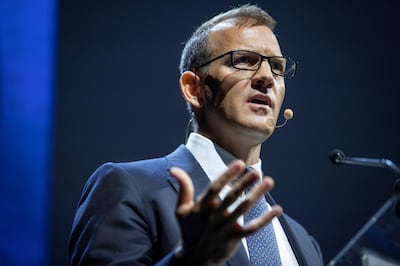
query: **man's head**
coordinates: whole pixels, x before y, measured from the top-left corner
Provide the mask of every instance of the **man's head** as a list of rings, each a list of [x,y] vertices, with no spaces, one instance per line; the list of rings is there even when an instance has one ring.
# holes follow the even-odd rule
[[[264,142],[273,132],[285,92],[284,77],[287,74],[285,70],[286,65],[277,40],[272,31],[276,23],[273,18],[261,9],[255,6],[246,5],[218,15],[200,26],[186,44],[182,54],[180,67],[181,75],[181,88],[190,110],[194,114],[199,126],[198,131],[219,143],[225,138],[253,140],[255,144]]]
[[[249,24],[256,25],[264,25],[272,30],[273,30],[276,24],[275,20],[266,12],[258,7],[253,5],[246,5],[232,9],[220,14],[205,22],[193,33],[191,37],[186,43],[181,56],[180,67],[180,72],[181,74],[186,71],[194,71],[202,64],[212,57],[211,56],[213,49],[212,43],[208,42],[209,33],[216,25],[224,21],[234,19],[238,26]]]

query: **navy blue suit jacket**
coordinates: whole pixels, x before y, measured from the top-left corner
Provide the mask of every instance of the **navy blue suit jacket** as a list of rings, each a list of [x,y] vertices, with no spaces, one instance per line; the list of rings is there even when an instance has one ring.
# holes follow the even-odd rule
[[[175,210],[179,187],[176,181],[169,173],[169,169],[174,166],[184,169],[192,178],[196,195],[204,190],[210,181],[195,159],[185,146],[181,145],[178,149],[165,157],[126,163],[107,163],[98,168],[85,185],[78,207],[72,228],[69,246],[69,265],[168,265],[172,256],[172,252],[180,240],[180,231],[175,214]],[[299,224],[285,214],[280,217],[281,223],[297,258],[301,265],[323,265],[321,252],[317,243]],[[243,246],[241,245],[236,253],[225,264],[243,266],[250,264]],[[274,205],[273,199],[267,194],[267,200]]]

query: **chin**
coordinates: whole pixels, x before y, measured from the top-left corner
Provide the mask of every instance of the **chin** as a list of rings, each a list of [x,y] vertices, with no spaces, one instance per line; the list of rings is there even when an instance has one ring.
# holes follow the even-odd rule
[[[275,122],[269,121],[271,123],[264,124],[262,128],[260,130],[260,135],[262,135],[264,139],[264,142],[267,139],[274,133],[275,129]]]
[[[255,128],[257,129],[265,135],[266,135],[269,137],[274,132],[276,124],[276,121],[272,119],[268,119],[267,121],[258,122],[256,126],[255,124]]]
[[[258,125],[258,127],[246,127],[245,130],[246,134],[249,139],[253,140],[258,143],[262,143],[268,139],[273,133],[275,128],[275,126],[266,126],[264,125],[261,129]]]
[[[265,138],[269,138],[273,133],[275,129],[275,127],[273,126],[271,127],[269,127],[263,130],[262,133],[265,137]]]

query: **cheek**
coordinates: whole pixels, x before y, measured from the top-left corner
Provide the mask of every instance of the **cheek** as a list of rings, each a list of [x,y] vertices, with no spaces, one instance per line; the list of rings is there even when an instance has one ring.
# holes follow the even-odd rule
[[[212,84],[216,87],[218,86],[225,94],[240,83],[245,82],[250,80],[250,78],[245,75],[240,75],[240,70],[235,69],[233,70],[229,67],[225,66],[221,66],[218,68],[214,68],[210,69],[209,75],[208,79],[212,80]],[[241,86],[246,86],[246,84],[245,84]]]
[[[285,94],[285,88],[284,86],[282,87],[278,87],[276,91],[275,92],[275,102],[274,115],[277,119],[281,111],[283,111],[282,108],[284,100]]]
[[[250,81],[246,79],[245,80],[236,78],[228,74],[218,85],[220,85],[208,90],[211,94],[209,98],[215,107],[219,107],[228,108],[231,110],[237,108],[237,105],[241,104],[243,100],[243,92]]]
[[[278,88],[276,93],[277,99],[277,104],[278,102],[281,106],[284,100],[285,94],[285,85],[282,81],[282,85],[281,83],[277,88]]]
[[[277,103],[278,102],[280,106],[281,107],[284,101],[285,93],[283,92],[279,94],[278,93],[277,101],[278,99]]]
[[[246,93],[247,88],[251,87],[250,85],[251,81],[248,79],[229,78],[231,79],[226,79],[224,83],[223,82],[222,87],[225,92],[231,99],[232,100],[237,100],[240,98],[244,97],[245,91]]]
[[[240,116],[243,112],[243,106],[245,101],[243,91],[244,90],[242,86],[235,86],[231,88],[230,89],[230,90],[226,92],[223,99],[222,99],[220,107],[222,108],[228,117],[235,117]]]

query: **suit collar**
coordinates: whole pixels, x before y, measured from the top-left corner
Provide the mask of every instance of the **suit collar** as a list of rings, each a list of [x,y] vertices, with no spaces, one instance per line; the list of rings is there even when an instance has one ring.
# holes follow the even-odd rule
[[[175,151],[166,156],[168,171],[172,167],[178,167],[184,170],[190,176],[194,186],[195,190],[195,198],[206,188],[209,183],[209,179],[201,167],[190,152],[184,145],[180,145]],[[179,185],[174,177],[170,176],[168,182],[174,187],[175,191],[179,191]]]

